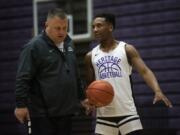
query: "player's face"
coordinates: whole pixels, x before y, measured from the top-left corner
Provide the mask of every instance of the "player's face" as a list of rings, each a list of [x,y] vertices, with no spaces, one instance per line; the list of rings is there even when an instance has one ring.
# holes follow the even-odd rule
[[[63,19],[60,18],[56,16],[55,17],[48,19],[46,23],[46,31],[51,40],[53,40],[55,44],[58,44],[64,41],[65,37],[67,36],[68,22],[67,18]]]
[[[93,29],[94,36],[97,40],[101,41],[106,40],[109,36],[110,35],[112,34],[112,25],[110,25],[107,21],[106,23],[105,18],[100,17],[96,17],[98,18],[95,18],[92,25]]]

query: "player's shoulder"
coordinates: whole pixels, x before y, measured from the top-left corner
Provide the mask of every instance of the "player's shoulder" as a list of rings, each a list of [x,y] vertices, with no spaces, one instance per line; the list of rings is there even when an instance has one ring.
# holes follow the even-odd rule
[[[132,53],[137,51],[134,45],[128,44],[126,42],[125,49],[127,53]]]
[[[134,45],[128,44],[127,44],[125,49],[126,51],[126,52],[128,59],[131,58],[135,57],[139,57],[140,56],[138,51],[135,47]]]
[[[92,51],[90,51],[86,53],[84,60],[85,60],[85,64],[88,65],[91,63]]]
[[[86,59],[91,59],[92,53],[92,51],[90,51],[86,53],[85,58]]]
[[[88,57],[92,55],[92,51],[90,51],[86,53],[87,58]]]

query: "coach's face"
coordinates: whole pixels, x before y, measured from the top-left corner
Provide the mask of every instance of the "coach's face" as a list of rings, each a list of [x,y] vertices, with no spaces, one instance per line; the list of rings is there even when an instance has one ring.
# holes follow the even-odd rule
[[[105,18],[101,17],[96,17],[98,18],[95,18],[92,25],[93,29],[94,35],[95,38],[100,41],[105,40],[112,34],[112,25],[110,23],[106,22]]]
[[[68,23],[68,19],[66,18],[62,19],[56,16],[55,17],[48,19],[45,24],[46,28],[46,32],[49,37],[55,44],[59,44],[59,43],[63,42],[67,35]]]

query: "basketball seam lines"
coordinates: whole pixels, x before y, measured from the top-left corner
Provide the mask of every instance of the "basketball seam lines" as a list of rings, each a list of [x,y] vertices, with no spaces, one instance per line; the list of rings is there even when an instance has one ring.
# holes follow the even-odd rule
[[[95,88],[91,87],[93,88],[87,88],[90,89],[95,89],[101,91],[102,91],[109,94],[113,96],[115,94],[111,94],[110,92],[100,89]]]

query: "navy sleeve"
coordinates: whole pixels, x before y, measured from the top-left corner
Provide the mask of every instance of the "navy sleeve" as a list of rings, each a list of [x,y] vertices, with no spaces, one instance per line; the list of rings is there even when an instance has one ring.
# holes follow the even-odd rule
[[[16,106],[19,107],[25,107],[27,106],[28,98],[28,91],[30,90],[31,84],[31,80],[32,80],[34,75],[36,71],[36,67],[34,62],[35,56],[32,54],[34,53],[32,48],[30,44],[26,44],[28,45],[25,45],[20,55],[19,60],[17,73],[16,78],[16,88],[15,92],[16,100]]]

